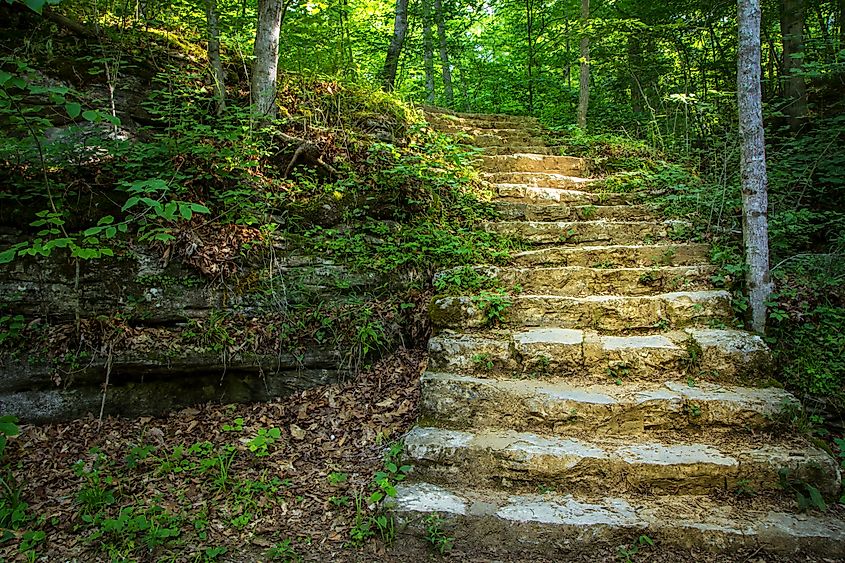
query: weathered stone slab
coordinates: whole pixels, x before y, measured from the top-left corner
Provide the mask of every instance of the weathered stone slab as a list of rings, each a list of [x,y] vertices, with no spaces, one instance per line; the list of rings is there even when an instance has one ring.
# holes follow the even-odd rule
[[[525,379],[498,379],[427,371],[422,378],[422,415],[428,423],[451,429],[491,428],[541,431],[555,434],[596,433],[603,435],[633,435],[658,430],[709,427],[759,429],[770,427],[784,410],[798,404],[790,393],[778,388],[751,388],[700,383],[693,387],[681,382],[653,383],[628,382],[595,384]]]
[[[549,222],[529,221],[503,221],[486,223],[485,228],[488,232],[520,238],[534,244],[547,244],[566,245],[590,243],[598,243],[618,245],[638,244],[668,239],[677,228],[683,228],[687,223],[675,221],[654,222],[648,221],[627,221],[623,222],[607,221],[553,221]]]
[[[671,328],[685,326],[713,319],[728,321],[734,316],[730,306],[730,294],[723,290],[680,292],[643,296],[600,296],[576,297],[545,295],[517,295],[510,298],[512,304],[505,312],[505,326],[555,326],[569,328],[591,328],[604,331],[610,334],[628,331],[653,329],[657,327]],[[455,297],[437,297],[431,303],[430,312],[433,323],[438,327],[449,328],[480,328],[487,325],[482,303],[467,296]]]
[[[512,264],[520,266],[576,266],[599,267],[633,267],[699,265],[708,263],[709,246],[702,243],[678,243],[674,244],[646,245],[606,245],[570,247],[550,247],[516,253],[511,258]]]
[[[792,514],[761,501],[744,508],[720,504],[706,497],[675,495],[667,497],[584,497],[555,493],[516,495],[474,488],[464,489],[446,488],[426,483],[403,483],[398,488],[398,495],[388,503],[401,533],[425,536],[425,516],[437,512],[443,520],[444,531],[455,538],[455,548],[484,557],[487,549],[500,558],[504,553],[526,560],[543,557],[559,561],[577,560],[594,555],[603,548],[613,555],[619,545],[627,544],[640,535],[646,535],[665,549],[707,551],[728,554],[744,549],[763,554],[770,553],[800,557],[811,554],[839,559],[845,556],[845,521],[835,515],[811,514]]]
[[[595,179],[587,178],[580,176],[572,176],[564,174],[547,172],[543,173],[537,172],[488,172],[482,174],[482,178],[493,184],[500,185],[519,185],[527,187],[533,187],[559,189],[569,189],[576,188],[582,190],[589,191],[590,185],[596,183]]]
[[[577,176],[583,176],[587,174],[587,166],[585,160],[577,157],[522,154],[509,154],[511,155],[482,156],[479,161],[479,167],[486,172],[549,172]]]
[[[798,479],[815,487],[829,498],[838,494],[841,483],[837,462],[828,454],[806,443],[782,445],[770,444],[763,446],[753,439],[719,447],[713,444],[680,441],[668,444],[650,441],[629,441],[621,446],[611,441],[606,443],[507,430],[477,429],[471,432],[431,427],[416,427],[405,438],[405,451],[419,478],[430,482],[467,484],[472,486],[509,484],[530,488],[540,485],[559,486],[565,490],[589,492],[614,487],[630,490],[680,494],[703,494],[736,489],[741,484],[756,491],[781,491],[780,469],[786,468]]]
[[[646,206],[640,205],[572,205],[568,204],[552,205],[546,205],[529,203],[506,202],[494,202],[494,206],[501,219],[509,221],[521,220],[542,222],[557,221],[579,221],[596,220],[633,221],[656,220],[651,212]],[[596,200],[601,198],[603,194],[596,194]]]
[[[542,205],[557,205],[561,204],[585,206],[590,205],[625,205],[631,202],[633,198],[624,194],[602,193],[581,190],[579,186],[571,186],[578,189],[536,187],[512,184],[500,184],[495,186],[495,191],[502,203],[516,203]]]

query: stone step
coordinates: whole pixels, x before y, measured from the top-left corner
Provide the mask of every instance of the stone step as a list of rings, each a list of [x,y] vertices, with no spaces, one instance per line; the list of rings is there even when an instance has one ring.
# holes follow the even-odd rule
[[[563,247],[554,247],[531,250],[513,254],[510,260],[512,264],[519,266],[579,266],[602,267],[638,267],[660,265],[693,265],[707,263],[710,255],[709,245],[702,243],[678,243],[663,245],[626,245]]]
[[[685,238],[689,229],[689,223],[682,221],[553,221],[546,222],[536,221],[498,221],[484,224],[485,230],[502,235],[524,239],[528,242],[539,245],[554,244],[564,244],[605,243],[618,245],[639,244],[637,243],[651,244],[656,241]]]
[[[502,144],[488,146],[483,148],[483,154],[488,155],[501,155],[524,154],[553,155],[557,155],[561,151],[556,147],[551,147],[543,145],[524,145]]]
[[[601,220],[628,221],[657,220],[645,205],[541,205],[537,204],[495,201],[494,207],[502,219],[510,221],[523,220],[539,222],[558,221],[580,221]]]
[[[607,192],[599,193],[577,189],[541,188],[521,185],[501,184],[496,184],[493,189],[502,203],[511,203],[545,205],[553,206],[559,204],[588,205],[628,205],[639,200],[636,195]],[[574,183],[572,187],[578,187]]]
[[[771,358],[768,348],[761,337],[744,331],[724,329],[689,328],[682,331],[636,336],[610,336],[587,330],[542,327],[518,331],[496,330],[470,334],[463,334],[445,331],[431,338],[429,342],[429,367],[434,370],[488,377],[504,374],[514,377],[548,380],[610,382],[663,381],[667,378],[702,378],[720,381],[733,381],[768,375],[771,369]]]
[[[659,494],[717,494],[743,487],[756,492],[782,491],[780,472],[787,471],[791,479],[813,486],[828,499],[838,494],[841,484],[839,468],[832,456],[801,439],[778,443],[758,436],[696,435],[697,440],[690,440],[683,435],[671,434],[671,443],[631,436],[585,440],[509,430],[476,430],[472,432],[417,426],[406,435],[404,442],[405,462],[413,465],[415,478],[434,483],[508,487],[536,490],[539,485],[572,492],[589,492],[609,490]]]
[[[508,326],[557,326],[576,329],[590,328],[611,333],[626,333],[647,331],[656,328],[668,329],[713,322],[728,323],[733,317],[730,294],[722,290],[691,292],[678,292],[649,296],[601,296],[579,297],[536,295],[520,295],[502,298],[492,294],[476,296],[436,297],[432,302],[429,310],[434,326],[445,328],[479,328],[497,321],[495,311],[500,308],[501,323]]]
[[[429,527],[428,517],[437,513],[444,534],[455,539],[455,551],[470,553],[482,560],[535,561],[542,558],[553,561],[619,561],[619,545],[630,545],[643,535],[649,537],[661,550],[675,548],[682,552],[679,560],[691,561],[691,553],[712,552],[722,554],[726,559],[710,556],[712,561],[734,561],[738,551],[748,551],[752,556],[741,560],[767,560],[766,554],[776,554],[804,561],[810,554],[835,559],[845,558],[845,519],[834,514],[798,513],[791,506],[758,497],[752,503],[725,503],[707,497],[674,495],[663,497],[631,495],[619,496],[618,491],[598,490],[590,497],[551,492],[516,495],[477,488],[447,488],[422,482],[405,482],[397,486],[397,495],[387,505],[394,517],[397,531],[406,543],[416,535],[423,544]],[[650,561],[647,547],[642,561]]]
[[[538,188],[557,188],[568,189],[577,185],[582,189],[586,189],[585,186],[589,184],[601,184],[598,180],[590,178],[586,178],[557,173],[541,172],[489,172],[481,174],[482,178],[491,183],[496,184],[502,184],[519,185]]]
[[[452,133],[458,133],[469,136],[467,142],[472,145],[480,148],[509,146],[507,147],[526,146],[545,146],[545,142],[538,131],[515,129],[475,129],[473,130],[453,130]]]
[[[430,124],[435,125],[444,125],[474,127],[481,127],[494,128],[498,127],[505,128],[523,127],[530,128],[539,128],[539,122],[537,118],[525,116],[499,115],[463,114],[453,114],[430,112],[426,112],[426,117]]]
[[[710,278],[717,268],[711,265],[698,266],[655,266],[647,268],[594,268],[577,266],[520,268],[516,267],[479,266],[473,269],[480,275],[498,281],[500,287],[511,288],[517,287],[519,292],[531,294],[579,296],[584,297],[592,295],[645,295],[684,290],[689,291],[713,288]],[[435,278],[448,277],[450,272],[466,269],[462,267],[438,273]]]
[[[587,162],[582,158],[567,156],[553,156],[526,154],[510,154],[512,155],[482,156],[479,160],[479,169],[488,172],[554,172],[560,174],[575,176],[587,176]]]
[[[426,372],[422,377],[421,401],[422,419],[426,424],[456,430],[473,429],[507,429],[568,436],[619,436],[658,431],[721,427],[759,430],[769,428],[786,413],[794,413],[799,404],[791,394],[779,388],[755,388],[726,386],[703,382],[691,385],[675,381],[662,383],[640,382],[589,384],[512,379],[493,379],[448,373]]]

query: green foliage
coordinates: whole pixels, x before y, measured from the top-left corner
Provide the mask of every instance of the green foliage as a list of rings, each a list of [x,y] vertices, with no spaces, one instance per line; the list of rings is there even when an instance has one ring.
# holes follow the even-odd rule
[[[447,535],[442,529],[443,519],[438,513],[432,513],[427,516],[425,520],[425,538],[432,548],[441,555],[444,555],[452,549],[454,542],[454,538]]]
[[[635,541],[628,545],[618,547],[618,559],[627,563],[633,563],[634,560],[637,559],[643,550],[654,546],[654,542],[648,535],[640,535]]]
[[[801,511],[814,510],[818,510],[823,512],[827,511],[827,503],[818,488],[802,479],[793,476],[789,468],[783,468],[779,469],[778,474],[781,488],[786,492],[794,494],[798,506]]]
[[[512,300],[510,296],[506,291],[501,289],[494,291],[482,291],[472,297],[473,303],[480,309],[487,324],[492,325],[496,325],[505,321],[507,312],[512,305]]]
[[[254,437],[247,443],[247,447],[258,457],[265,457],[270,454],[269,449],[281,436],[281,430],[277,428],[273,428],[267,429],[263,428],[259,428],[255,437]]]

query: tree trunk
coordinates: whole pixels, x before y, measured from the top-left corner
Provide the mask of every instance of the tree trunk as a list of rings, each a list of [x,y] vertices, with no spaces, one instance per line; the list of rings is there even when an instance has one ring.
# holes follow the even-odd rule
[[[275,104],[279,51],[279,40],[282,15],[284,8],[281,0],[258,0],[258,19],[254,49],[255,60],[251,84],[251,96],[255,114],[263,116],[271,116],[275,114]]]
[[[434,76],[433,47],[433,43],[430,0],[422,0],[423,36],[426,99],[429,104],[433,104],[435,99]]]
[[[643,68],[642,59],[642,54],[640,41],[642,37],[636,37],[633,31],[628,35],[627,44],[629,71],[630,75],[629,80],[631,92],[631,105],[632,111],[636,114],[642,113],[644,108],[644,99],[640,77]]]
[[[408,28],[408,0],[396,0],[394,24],[394,32],[388,47],[385,63],[381,75],[381,80],[383,89],[388,92],[394,90],[400,55]]]
[[[763,334],[766,324],[766,301],[773,290],[769,269],[768,233],[767,216],[768,210],[766,164],[762,110],[760,39],[761,8],[758,0],[738,0],[738,19],[739,29],[737,85],[741,152],[741,171],[743,210],[743,232],[747,270],[746,280],[748,288],[753,330]]]
[[[443,11],[442,0],[434,0],[435,13],[439,43],[439,52],[442,64],[442,74],[444,86],[444,93],[447,107],[452,107],[454,103],[454,98],[451,73],[451,68],[448,54],[444,15]]]
[[[590,42],[587,28],[589,20],[589,0],[581,0],[581,10],[580,25],[581,29],[580,50],[579,101],[577,111],[577,126],[583,130],[587,128],[587,115],[589,100],[589,83],[590,79],[589,72]]]
[[[216,115],[220,115],[225,109],[226,94],[225,87],[225,74],[222,65],[220,53],[220,47],[219,30],[217,8],[216,0],[207,0],[207,14],[208,37],[207,52],[212,76],[214,93],[216,101]]]
[[[786,110],[789,120],[790,131],[796,132],[800,129],[807,115],[807,99],[805,82],[802,76],[797,72],[802,68],[803,42],[803,32],[805,16],[805,0],[783,0],[780,21],[783,49],[784,95],[788,103]]]

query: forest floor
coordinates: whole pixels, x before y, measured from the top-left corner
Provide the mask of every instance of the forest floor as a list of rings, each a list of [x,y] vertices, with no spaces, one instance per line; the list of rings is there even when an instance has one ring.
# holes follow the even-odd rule
[[[0,545],[0,561],[402,561],[514,561],[503,553],[478,552],[455,537],[442,555],[423,539],[386,528],[374,492],[386,492],[409,471],[398,465],[398,443],[418,418],[419,378],[427,359],[420,350],[400,350],[348,383],[306,390],[284,400],[248,405],[208,405],[185,409],[160,418],[123,419],[90,417],[63,423],[24,426],[8,446],[14,464],[12,485],[23,490],[30,531]],[[629,546],[597,545],[590,554],[573,556],[574,561],[746,561],[750,562],[825,561],[811,558],[774,558],[751,552],[718,556],[647,545],[632,553]]]

